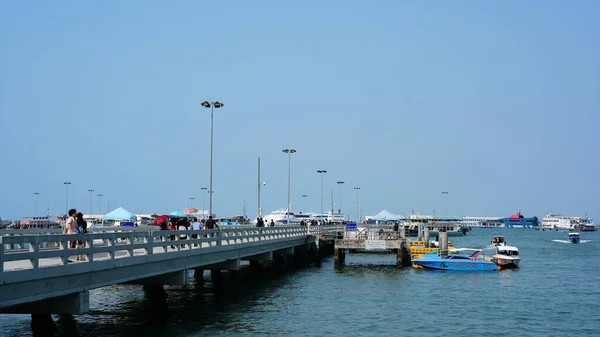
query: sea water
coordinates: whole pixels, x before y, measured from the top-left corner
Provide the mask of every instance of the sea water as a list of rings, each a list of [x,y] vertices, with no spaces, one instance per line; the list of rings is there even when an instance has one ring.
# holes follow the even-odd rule
[[[170,306],[168,314],[156,314],[139,285],[117,285],[91,291],[91,313],[75,317],[76,336],[363,336],[597,336],[600,330],[600,232],[582,233],[581,238],[590,242],[575,244],[566,244],[552,241],[566,239],[566,232],[542,232],[529,229],[474,229],[463,237],[451,237],[454,247],[481,248],[488,246],[493,235],[504,235],[507,243],[518,247],[522,258],[520,268],[512,270],[479,272],[434,271],[395,267],[395,255],[386,254],[346,254],[346,267],[334,268],[332,258],[326,258],[320,267],[305,267],[283,273],[264,270],[255,273],[249,270],[227,274],[224,290],[216,291],[207,273],[205,283],[195,283],[192,277],[187,285],[166,287]],[[0,336],[30,336],[30,315],[0,315]]]

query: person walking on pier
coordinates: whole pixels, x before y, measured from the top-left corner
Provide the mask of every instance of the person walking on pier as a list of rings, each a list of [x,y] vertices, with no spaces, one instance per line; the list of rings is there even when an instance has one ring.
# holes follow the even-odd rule
[[[77,234],[77,218],[76,220],[77,213],[76,209],[70,209],[68,213],[69,217],[66,222],[64,233],[69,235],[73,235]],[[75,249],[76,247],[76,240],[72,240],[70,241],[69,242],[69,248],[71,249]],[[67,259],[68,262],[72,262],[71,260]]]
[[[78,213],[77,214],[77,234],[85,234],[88,232],[87,229],[87,221],[83,218],[83,214],[80,212]],[[76,246],[77,244],[77,248],[82,248],[86,247],[86,241],[84,240],[78,240]],[[78,255],[76,260],[79,261],[84,261],[84,256],[82,255]]]

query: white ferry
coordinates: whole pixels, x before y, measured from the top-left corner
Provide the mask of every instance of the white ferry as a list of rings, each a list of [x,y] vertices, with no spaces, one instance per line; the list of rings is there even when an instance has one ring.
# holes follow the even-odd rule
[[[19,229],[61,229],[62,225],[60,221],[53,219],[49,216],[44,216],[40,217],[24,217],[20,222],[11,224],[8,228]]]
[[[286,209],[278,209],[276,210],[271,212],[270,214],[263,216],[263,218],[265,225],[270,224],[271,220],[276,224],[287,224],[288,219],[290,223],[293,223],[297,221],[296,217],[294,213],[289,211]],[[256,224],[256,219],[254,219],[252,223]]]
[[[576,230],[581,231],[597,231],[597,229],[591,218],[585,217],[575,217],[563,216],[556,214],[550,213],[543,218],[542,225],[542,230],[567,230],[572,231]]]

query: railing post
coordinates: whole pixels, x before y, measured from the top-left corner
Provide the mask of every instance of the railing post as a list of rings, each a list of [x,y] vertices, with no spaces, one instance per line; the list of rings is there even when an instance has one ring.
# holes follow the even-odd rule
[[[216,236],[217,240],[217,244],[215,245],[220,246],[222,245],[222,241],[223,237],[222,234],[221,229],[218,229],[217,235]]]
[[[147,237],[146,238],[146,254],[149,255],[153,254],[153,246],[154,238],[153,233],[152,231],[148,231],[150,232],[146,233]]]
[[[39,266],[39,235],[35,235],[33,242],[29,241],[29,251],[34,253],[32,259],[30,259],[30,263],[31,263],[33,269],[37,269]]]
[[[4,270],[4,251],[5,249],[3,241],[3,238],[4,237],[0,236],[0,272],[3,272]]]
[[[89,248],[88,253],[86,255],[88,262],[93,262],[93,258],[94,254],[93,250],[94,250],[94,242],[93,235],[95,234],[89,234],[89,233],[84,236],[88,237],[86,239],[88,250]]]

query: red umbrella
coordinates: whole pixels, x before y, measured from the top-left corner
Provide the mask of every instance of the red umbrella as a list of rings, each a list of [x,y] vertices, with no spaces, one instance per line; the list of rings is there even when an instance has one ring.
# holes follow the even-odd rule
[[[152,225],[160,225],[168,220],[168,216],[166,215],[162,215],[158,217],[152,222]]]

